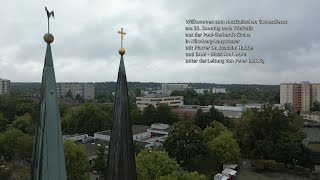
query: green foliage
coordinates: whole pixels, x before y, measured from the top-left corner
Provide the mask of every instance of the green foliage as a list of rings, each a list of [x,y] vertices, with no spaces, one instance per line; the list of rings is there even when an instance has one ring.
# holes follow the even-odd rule
[[[70,89],[66,94],[65,97],[68,98],[73,99],[73,95]]]
[[[107,150],[104,144],[100,145],[102,144],[96,146],[97,154],[97,158],[95,160],[95,170],[98,172],[103,174],[106,173],[107,161]]]
[[[210,126],[203,130],[203,135],[205,139],[206,143],[207,142],[215,138],[221,134],[223,132],[228,131],[226,127],[221,123],[217,121],[214,121]]]
[[[74,134],[77,133],[88,133],[86,134],[92,135],[96,132],[101,131],[108,129],[110,129],[111,119],[111,111],[112,110],[108,111],[103,110],[103,108],[92,103],[85,103],[85,105],[73,110],[66,115],[66,116],[62,118],[62,126],[64,133]]]
[[[192,124],[192,122],[183,120],[181,121],[180,121],[175,125],[175,129],[170,133],[168,137],[165,141],[163,145],[166,151],[168,152],[169,156],[176,159],[178,163],[182,163],[183,164],[188,165],[189,161],[197,155],[203,152],[204,146],[204,140],[203,135],[200,128]]]
[[[311,179],[314,180],[320,180],[320,172],[318,171],[313,171],[311,174]]]
[[[206,180],[206,176],[203,175],[198,173],[199,172],[188,172],[176,171],[171,174],[166,176],[162,176],[158,179],[161,180]]]
[[[9,128],[13,128],[21,131],[26,134],[33,135],[35,134],[35,123],[30,114],[27,113],[23,116],[17,116],[15,120],[9,125]]]
[[[133,90],[136,97],[140,97],[141,95],[141,89],[137,88]]]
[[[223,131],[225,132],[221,132],[218,136],[211,140],[207,142],[207,146],[208,154],[218,161],[219,162],[223,164],[228,163],[238,163],[240,158],[240,149],[235,139],[233,138],[232,133],[228,131]]]
[[[131,117],[134,124],[141,125],[147,125],[149,126],[154,123],[159,123],[172,124],[179,121],[179,118],[177,114],[172,111],[171,107],[166,104],[161,104],[156,108],[152,105],[147,106],[142,113],[140,110],[135,109],[131,110]]]
[[[135,155],[139,154],[140,152],[146,149],[143,143],[136,141],[134,141],[134,149]]]
[[[230,125],[229,124],[228,119],[225,117],[224,117],[223,113],[222,113],[214,108],[215,107],[212,107],[209,112],[204,112],[200,109],[198,109],[195,119],[195,124],[202,129],[204,129],[210,125],[213,121],[217,121],[222,123],[226,126]]]
[[[70,141],[66,141],[64,144],[65,161],[66,165],[67,175],[68,180],[87,180],[89,175],[88,174],[90,170],[88,156],[85,150],[77,145]]]
[[[7,127],[7,126],[9,123],[9,121],[5,118],[3,116],[1,112],[0,114],[0,133],[6,131]]]
[[[22,133],[20,130],[14,129],[10,129],[0,134],[0,154],[3,155],[6,160],[13,161],[20,159],[31,159],[32,152],[33,148],[33,137],[27,134]]]
[[[294,114],[285,115],[283,110],[280,110],[271,106],[265,106],[261,111],[255,110],[248,110],[244,112],[241,118],[234,121],[234,133],[243,154],[253,158],[273,159],[280,162],[288,163],[292,162],[292,159],[296,159],[300,162],[307,161],[302,149],[301,140],[305,137],[302,128],[303,123],[301,118]]]
[[[316,101],[314,102],[313,102],[312,106],[311,111],[320,111],[320,102]]]
[[[21,97],[10,96],[0,95],[0,114],[4,115],[3,116],[3,118],[7,119],[9,122],[10,124],[15,118],[15,116],[22,116],[27,113],[30,113],[34,120],[37,117],[38,105],[35,101],[32,100],[27,98]]]
[[[179,171],[181,169],[180,168],[176,161],[172,159],[170,159],[167,153],[158,151],[151,151],[153,152],[149,153],[146,151],[142,151],[137,155],[136,160],[136,165],[138,177],[139,180],[145,180],[156,179],[160,177],[161,176],[165,176],[170,174],[175,171]]]

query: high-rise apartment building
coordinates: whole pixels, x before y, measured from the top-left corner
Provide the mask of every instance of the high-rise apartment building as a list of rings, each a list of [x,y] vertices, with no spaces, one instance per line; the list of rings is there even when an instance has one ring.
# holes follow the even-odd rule
[[[95,88],[94,83],[57,83],[57,93],[59,97],[65,97],[69,91],[71,92],[73,97],[75,98],[77,95],[78,94],[84,98],[85,99],[94,99],[95,92]]]
[[[188,84],[162,84],[162,90],[158,90],[157,93],[160,94],[165,94],[169,95],[172,93],[170,92],[177,91],[182,91],[187,88],[188,88]]]
[[[0,95],[3,94],[9,95],[10,93],[10,80],[8,80],[0,78]]]
[[[304,81],[300,83],[281,83],[280,86],[280,104],[284,106],[286,104],[290,104],[295,112],[299,111],[306,112],[311,110],[312,108],[313,103],[316,101],[320,102],[320,85],[319,83],[315,83],[313,84],[307,81]]]

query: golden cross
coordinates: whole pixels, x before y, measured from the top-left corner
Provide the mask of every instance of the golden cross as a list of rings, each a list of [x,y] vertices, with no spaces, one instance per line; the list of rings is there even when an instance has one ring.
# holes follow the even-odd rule
[[[121,34],[121,48],[123,48],[123,35],[127,35],[126,34],[123,30],[123,28],[120,29],[122,30],[117,32],[120,34]]]

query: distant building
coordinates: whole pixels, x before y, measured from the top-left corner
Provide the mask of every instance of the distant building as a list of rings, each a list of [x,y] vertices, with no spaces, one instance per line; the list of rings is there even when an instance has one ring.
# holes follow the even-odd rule
[[[212,88],[212,93],[226,93],[226,89],[224,88],[218,88],[214,87],[216,88]]]
[[[280,104],[283,106],[289,105],[289,103],[292,107],[293,111],[297,112],[298,111],[302,111],[306,112],[311,110],[313,103],[313,102],[317,101],[320,102],[320,83],[311,83],[307,81],[304,81],[300,83],[281,83],[280,86]]]
[[[10,80],[8,80],[0,78],[0,95],[3,94],[10,95]]]
[[[210,89],[194,89],[198,94],[202,94],[210,92]]]
[[[157,91],[158,94],[165,94],[169,95],[174,91],[182,91],[187,88],[188,88],[188,84],[162,84],[162,89]]]
[[[320,112],[300,112],[300,116],[305,120],[310,121],[316,123],[320,123]]]
[[[157,123],[155,123],[150,126],[136,125],[132,125],[133,140],[143,143],[148,150],[158,147],[162,147],[162,143],[164,142],[167,137],[169,133],[173,128],[174,127],[167,124]],[[111,131],[109,130],[108,130],[100,132],[94,133],[94,139],[106,142],[109,142],[110,140]]]
[[[183,96],[172,96],[161,94],[149,94],[143,97],[136,97],[136,104],[139,109],[142,110],[147,107],[147,106],[152,105],[155,107],[157,107],[161,104],[166,104],[171,107],[176,108],[182,105],[183,105]]]
[[[57,83],[57,93],[59,97],[65,97],[69,91],[72,93],[73,98],[75,98],[77,95],[78,94],[84,98],[85,99],[94,99],[95,93],[95,84],[93,83]]]
[[[147,138],[150,137],[150,133],[146,131],[151,127],[149,126],[138,125],[134,125],[132,126],[132,130],[133,138],[134,140]],[[94,139],[96,139],[104,141],[110,141],[111,131],[112,130],[107,130],[105,131],[94,133]]]

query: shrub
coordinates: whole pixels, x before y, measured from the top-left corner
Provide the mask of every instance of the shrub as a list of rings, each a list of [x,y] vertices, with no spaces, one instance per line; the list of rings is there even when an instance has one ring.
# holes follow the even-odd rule
[[[320,172],[318,171],[313,171],[311,174],[311,179],[314,180],[320,180]]]

